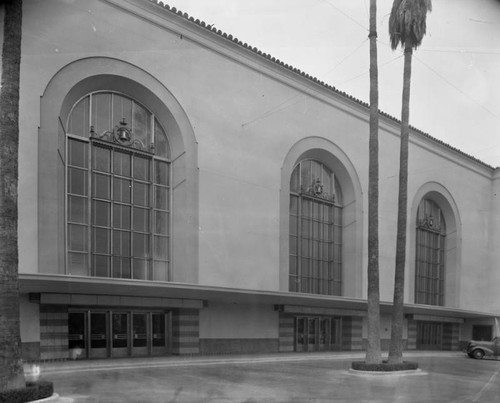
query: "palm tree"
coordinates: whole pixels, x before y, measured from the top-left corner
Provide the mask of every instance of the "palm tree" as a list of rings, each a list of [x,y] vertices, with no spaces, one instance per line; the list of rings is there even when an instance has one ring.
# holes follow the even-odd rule
[[[409,120],[409,108],[412,58],[413,50],[419,47],[426,32],[426,20],[427,12],[432,10],[431,0],[394,0],[389,20],[389,34],[393,51],[400,45],[404,50],[404,68],[402,102],[401,129],[400,160],[397,230],[394,294],[390,345],[389,349],[389,363],[399,363],[403,361],[403,345],[402,341],[403,325],[403,313],[406,249],[407,207],[408,154]]]
[[[0,96],[0,249],[0,390],[23,387],[25,383],[21,355],[19,305],[18,268],[17,215],[18,164],[19,116],[19,97],[21,45],[22,0],[4,0],[4,37],[2,51],[2,70]]]
[[[369,166],[368,221],[368,266],[367,273],[368,279],[367,302],[367,345],[365,362],[369,364],[381,363],[380,328],[379,285],[379,252],[378,229],[378,180],[379,176],[378,169],[378,129],[379,123],[378,100],[378,77],[377,52],[376,7],[376,0],[370,0],[370,29],[369,33],[370,43],[370,118],[369,129],[370,133],[369,142]]]

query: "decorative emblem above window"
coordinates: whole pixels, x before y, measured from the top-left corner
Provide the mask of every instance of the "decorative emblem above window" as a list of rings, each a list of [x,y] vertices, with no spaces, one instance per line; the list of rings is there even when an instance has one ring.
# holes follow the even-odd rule
[[[305,188],[305,190],[303,186],[301,188],[301,193],[307,195],[317,198],[332,202],[335,202],[335,195],[324,192],[324,186],[318,177],[311,186]]]
[[[94,131],[94,126],[90,126],[90,137],[115,143],[123,146],[132,147],[143,151],[147,151],[152,152],[154,148],[154,144],[150,144],[149,149],[146,146],[140,139],[134,139],[132,134],[132,130],[127,127],[127,123],[124,117],[114,128],[113,131],[106,130],[99,134]]]
[[[432,215],[425,215],[423,218],[419,219],[419,227],[422,228],[433,231],[437,232],[441,232],[441,226],[436,221]]]

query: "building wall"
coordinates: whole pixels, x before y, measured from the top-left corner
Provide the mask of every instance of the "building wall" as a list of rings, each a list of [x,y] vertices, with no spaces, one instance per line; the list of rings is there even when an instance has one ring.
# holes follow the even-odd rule
[[[306,78],[161,9],[150,2],[80,2],[24,0],[22,42],[19,181],[19,237],[21,273],[64,273],[64,221],[63,132],[66,115],[74,102],[92,88],[120,90],[137,97],[163,120],[174,150],[173,281],[206,285],[272,291],[288,290],[288,216],[289,176],[295,163],[307,156],[319,157],[327,161],[339,177],[347,200],[344,221],[344,297],[366,298],[368,153],[368,108]],[[413,133],[410,138],[408,198],[409,202],[406,302],[414,302],[415,219],[417,207],[422,197],[431,197],[444,205],[449,226],[445,306],[478,311],[498,310],[497,286],[500,276],[495,264],[500,253],[495,246],[500,234],[498,173],[492,182],[493,170],[421,134]],[[383,116],[380,125],[380,258],[381,300],[392,301],[394,268],[399,140],[399,124]],[[264,307],[212,305],[200,312],[200,339],[204,344],[224,339],[229,332],[234,339],[279,340],[278,314]],[[361,336],[354,332],[345,339],[357,339],[353,346],[361,345]],[[228,330],[228,317],[241,325]],[[257,323],[266,324],[258,331],[252,326]],[[23,315],[35,314],[28,308]]]

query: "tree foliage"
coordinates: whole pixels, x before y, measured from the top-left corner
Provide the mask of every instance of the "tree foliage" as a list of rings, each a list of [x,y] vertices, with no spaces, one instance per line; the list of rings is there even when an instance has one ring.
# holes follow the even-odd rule
[[[394,0],[389,20],[389,32],[392,50],[396,50],[399,44],[404,48],[408,48],[415,49],[420,46],[426,33],[426,20],[427,12],[432,10],[432,0]]]

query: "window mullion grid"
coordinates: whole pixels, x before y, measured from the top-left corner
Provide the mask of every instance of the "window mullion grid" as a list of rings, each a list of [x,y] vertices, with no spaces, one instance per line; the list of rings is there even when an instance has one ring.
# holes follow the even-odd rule
[[[152,225],[153,223],[152,218],[153,220],[152,201],[151,194],[153,186],[152,181],[153,178],[152,173],[152,165],[154,165],[154,159],[150,160],[147,160],[148,168],[148,177],[144,182],[148,189],[147,196],[147,205],[145,209],[147,212],[147,219],[148,227],[146,228],[145,235],[148,240],[148,247],[146,259],[146,263],[147,267],[146,274],[148,280],[153,280],[154,256],[154,236],[152,235],[154,231]]]
[[[302,197],[299,195],[297,198],[297,234],[296,253],[297,251],[296,264],[295,291],[300,292],[302,291],[302,244],[303,240],[302,225],[302,220],[303,216],[302,211]]]
[[[134,163],[135,161],[133,153],[130,157],[131,160],[130,165],[130,182],[131,186],[130,191],[130,252],[131,256],[130,260],[131,272],[131,278],[135,280],[135,268],[136,260],[134,257],[134,239],[135,229],[134,227],[135,223],[134,219],[135,211],[134,207],[135,205],[134,195],[135,197],[134,186],[135,182],[134,177]]]
[[[88,168],[87,175],[87,184],[88,188],[87,203],[87,243],[88,247],[87,254],[87,271],[91,276],[95,275],[92,272],[93,265],[92,264],[92,252],[93,248],[92,239],[92,228],[93,224],[92,219],[92,209],[93,195],[92,197],[93,189],[93,172],[92,163],[93,149],[92,145],[89,141],[87,144],[88,148],[87,164]],[[89,121],[91,118],[91,113],[89,113]],[[92,102],[92,97],[89,103]]]

